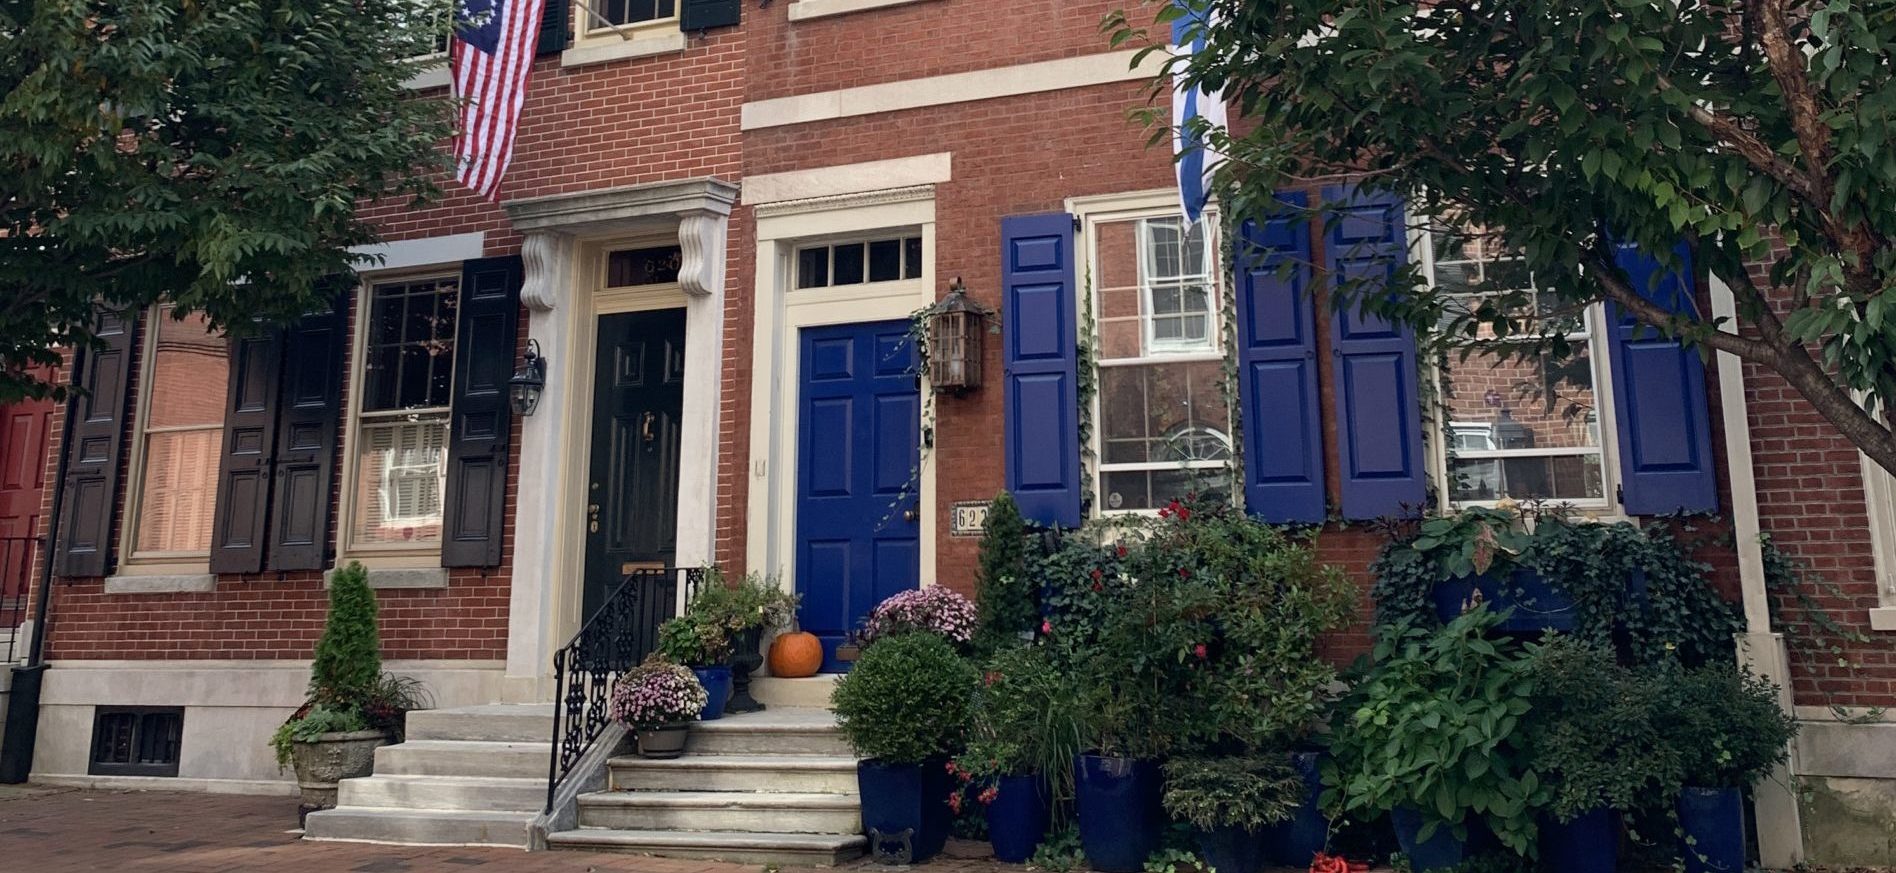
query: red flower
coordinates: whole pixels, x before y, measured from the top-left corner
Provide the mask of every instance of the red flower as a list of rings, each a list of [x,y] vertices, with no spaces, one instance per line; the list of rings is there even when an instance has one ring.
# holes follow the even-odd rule
[[[998,788],[991,786],[981,792],[978,796],[978,800],[984,805],[991,804],[998,795]]]
[[[1309,869],[1310,873],[1366,873],[1370,866],[1365,862],[1352,862],[1339,855],[1331,855],[1319,852],[1315,854]]]
[[[1099,582],[1095,581],[1092,586],[1092,591],[1097,592],[1103,591],[1103,585]]]
[[[989,671],[984,674],[983,679],[984,685],[990,686],[1001,678],[1001,674],[996,671]]]
[[[1123,558],[1127,556],[1128,550],[1126,546],[1122,544],[1117,546],[1116,551],[1118,557]]]
[[[1206,645],[1202,643],[1199,643],[1193,646],[1193,654],[1202,661],[1208,657],[1208,650]]]
[[[1191,515],[1191,511],[1189,507],[1180,505],[1176,511],[1180,521],[1188,521]]]
[[[962,808],[962,800],[961,793],[958,791],[950,794],[947,802],[952,811],[959,815]]]
[[[1041,633],[1044,635],[1050,635],[1053,630],[1049,621],[1044,619],[1041,626]]]
[[[1091,578],[1096,582],[1102,579],[1103,573],[1100,568],[1095,567],[1090,572]]]
[[[1178,571],[1181,578],[1190,578],[1190,571],[1188,568],[1181,567]]]

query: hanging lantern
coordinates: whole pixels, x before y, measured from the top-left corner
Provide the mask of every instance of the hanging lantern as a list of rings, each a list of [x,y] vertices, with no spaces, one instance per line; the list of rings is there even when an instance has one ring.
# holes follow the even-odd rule
[[[935,390],[959,392],[980,387],[982,380],[983,345],[990,311],[967,295],[961,279],[957,277],[951,285],[949,293],[933,309],[930,315],[929,336],[929,378]]]

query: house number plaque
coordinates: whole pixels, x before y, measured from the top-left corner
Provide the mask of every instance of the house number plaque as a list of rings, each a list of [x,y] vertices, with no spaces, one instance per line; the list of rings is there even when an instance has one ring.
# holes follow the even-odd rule
[[[951,508],[951,518],[950,535],[956,537],[978,537],[984,533],[989,504],[983,501],[955,502]]]

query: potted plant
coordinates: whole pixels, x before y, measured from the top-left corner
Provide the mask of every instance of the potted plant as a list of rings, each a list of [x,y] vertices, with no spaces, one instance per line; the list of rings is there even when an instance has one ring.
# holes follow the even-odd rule
[[[1743,792],[1787,760],[1787,747],[1797,731],[1796,721],[1779,705],[1777,686],[1747,670],[1729,665],[1710,665],[1690,670],[1671,665],[1660,668],[1659,708],[1662,720],[1662,748],[1677,756],[1686,781],[1679,791],[1676,808],[1682,840],[1681,850],[1688,873],[1715,873],[1743,870],[1745,858]]]
[[[1528,648],[1510,639],[1487,639],[1501,617],[1483,609],[1459,616],[1446,627],[1433,631],[1405,623],[1382,627],[1373,651],[1374,665],[1338,712],[1332,747],[1334,758],[1325,771],[1326,802],[1346,813],[1388,813],[1400,844],[1416,872],[1458,866],[1472,825],[1485,825],[1506,848],[1524,856],[1535,852],[1536,811],[1547,803],[1549,790],[1527,756],[1523,717],[1529,713],[1534,684]]]
[[[740,713],[763,710],[764,706],[749,694],[750,674],[764,663],[763,637],[766,632],[789,626],[795,616],[799,598],[793,593],[783,590],[775,578],[765,578],[754,572],[732,580],[716,568],[707,568],[705,579],[687,612],[707,625],[717,627],[729,641],[724,661],[731,674],[731,691],[728,704],[717,704],[720,709]]]
[[[667,662],[689,668],[707,693],[707,701],[698,717],[708,721],[720,718],[732,693],[731,669],[726,662],[730,652],[730,639],[722,624],[709,620],[704,613],[688,611],[686,615],[667,620],[659,627],[657,651]]]
[[[376,748],[399,738],[406,712],[427,706],[427,694],[415,680],[385,674],[381,668],[376,600],[362,565],[353,562],[332,575],[329,591],[329,607],[324,630],[315,652],[307,701],[274,734],[271,741],[279,768],[294,768],[305,811],[335,806],[339,780],[370,775]]]
[[[966,654],[973,638],[977,622],[977,610],[974,604],[962,595],[942,586],[928,586],[898,593],[880,602],[864,621],[859,645],[866,649],[880,640],[907,634],[920,633],[935,635],[951,643],[958,652]]]
[[[636,734],[639,753],[644,757],[666,759],[679,757],[684,750],[691,721],[698,717],[707,704],[708,692],[690,669],[655,655],[639,666],[621,675],[613,686],[608,715]]]
[[[1305,787],[1302,776],[1294,770],[1286,754],[1275,754],[1246,758],[1214,757],[1173,758],[1164,765],[1164,808],[1172,818],[1192,825],[1201,856],[1218,873],[1258,873],[1270,860],[1263,837],[1267,825],[1288,820],[1302,803]]]
[[[964,781],[978,787],[977,797],[984,805],[988,837],[998,860],[1023,864],[1034,856],[1052,824],[1054,798],[1070,796],[1070,786],[1052,784],[1049,780],[1070,772],[1069,764],[1081,749],[1082,731],[1067,704],[1066,680],[1055,668],[1044,647],[1000,649],[984,665],[980,688],[975,697],[971,736],[966,751],[956,759],[954,773]]]
[[[952,786],[949,757],[960,750],[966,736],[979,671],[945,640],[933,634],[905,634],[881,640],[865,649],[853,670],[837,683],[831,701],[842,734],[860,759],[858,777],[864,826],[870,837],[872,858],[883,863],[918,863],[941,851],[952,820],[947,801]]]

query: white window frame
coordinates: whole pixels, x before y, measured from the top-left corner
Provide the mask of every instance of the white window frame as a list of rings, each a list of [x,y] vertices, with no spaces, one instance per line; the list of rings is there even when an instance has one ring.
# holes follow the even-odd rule
[[[1611,336],[1603,302],[1588,305],[1584,318],[1598,415],[1588,426],[1596,430],[1601,469],[1602,497],[1595,499],[1554,499],[1548,503],[1569,507],[1585,517],[1606,520],[1624,517],[1619,498],[1619,477],[1615,412],[1610,366]],[[1434,413],[1438,420],[1427,422],[1425,438],[1438,509],[1447,512],[1476,507],[1493,508],[1503,500],[1453,500],[1450,491],[1448,432],[1469,422],[1446,421],[1447,408],[1438,401]],[[1409,238],[1410,252],[1422,269],[1421,279],[1432,288],[1435,282],[1435,256],[1430,218],[1410,227]],[[1455,450],[1457,458],[1472,460],[1565,456],[1583,456],[1588,453],[1566,448],[1476,450],[1472,456],[1466,451]],[[1442,371],[1439,360],[1426,361],[1424,376],[1434,388],[1433,394],[1439,399]],[[1569,340],[1581,337],[1579,332],[1568,334]]]
[[[1144,354],[1136,358],[1105,359],[1103,355],[1094,355],[1095,372],[1114,367],[1225,361],[1223,313],[1224,296],[1228,293],[1223,276],[1221,227],[1216,206],[1209,206],[1199,219],[1205,228],[1206,270],[1212,293],[1208,331],[1211,348],[1171,351],[1155,349],[1151,343],[1151,312],[1144,222],[1149,219],[1180,218],[1177,189],[1171,189],[1068,199],[1066,208],[1080,221],[1078,250],[1085,257],[1077,263],[1075,294],[1088,294],[1095,318],[1100,310],[1097,277],[1099,225],[1134,221],[1141,222],[1135,229],[1142,312],[1140,316]],[[1242,449],[1234,443],[1230,409],[1222,435],[1230,444],[1228,461],[1104,463],[1103,409],[1100,393],[1095,391],[1087,411],[1093,423],[1090,445],[1083,448],[1092,459],[1082,474],[1090,479],[1095,496],[1092,512],[1096,517],[1153,515],[1157,509],[1115,509],[1104,506],[1106,473],[1163,470],[1236,470],[1232,462]],[[1076,299],[1076,313],[1083,331],[1087,300]],[[1100,348],[1097,328],[1091,337],[1081,337],[1096,350]],[[1239,498],[1234,476],[1232,499]]]
[[[1136,232],[1144,346],[1150,356],[1196,354],[1218,351],[1221,326],[1219,316],[1220,308],[1216,293],[1209,295],[1204,313],[1206,320],[1206,334],[1203,341],[1187,339],[1162,339],[1157,336],[1157,323],[1161,318],[1177,321],[1180,325],[1198,313],[1182,309],[1175,313],[1158,314],[1155,304],[1155,287],[1162,284],[1176,284],[1183,291],[1195,279],[1208,288],[1222,290],[1215,271],[1217,232],[1214,215],[1208,211],[1197,226],[1204,229],[1206,251],[1204,260],[1205,272],[1186,273],[1184,261],[1185,242],[1191,231],[1180,216],[1139,218]],[[1159,277],[1154,274],[1156,266],[1153,262],[1158,241],[1152,230],[1160,218],[1176,218],[1180,233],[1180,273],[1174,277]]]
[[[1896,477],[1859,451],[1862,481],[1879,606],[1870,609],[1871,628],[1875,631],[1896,631]]]
[[[364,274],[355,291],[353,329],[350,342],[349,390],[340,442],[343,460],[337,532],[338,567],[357,557],[377,567],[437,567],[442,546],[439,541],[419,546],[407,543],[357,543],[354,537],[356,516],[366,509],[355,500],[363,464],[359,454],[364,424],[440,415],[443,427],[452,427],[452,405],[381,411],[365,411],[367,353],[374,292],[376,285],[445,281],[461,282],[459,267],[450,271],[439,268],[397,273]],[[446,490],[444,462],[440,488],[445,502]],[[382,519],[385,525],[402,519]],[[455,390],[450,378],[449,397]],[[445,504],[443,522],[445,536]]]
[[[119,574],[208,573],[211,545],[201,551],[137,550],[138,532],[150,458],[148,449],[149,435],[210,430],[223,431],[226,423],[224,416],[214,425],[196,425],[153,428],[147,426],[156,388],[155,372],[158,330],[172,304],[162,302],[147,308],[138,363],[138,396],[135,401],[131,456],[119,535],[119,554],[125,556]],[[214,474],[211,500],[216,501],[217,482]]]

